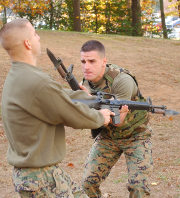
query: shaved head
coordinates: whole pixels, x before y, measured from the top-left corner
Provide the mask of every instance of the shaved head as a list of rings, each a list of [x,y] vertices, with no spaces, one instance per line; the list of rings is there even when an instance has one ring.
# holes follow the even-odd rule
[[[25,39],[28,39],[28,31],[27,24],[29,24],[29,21],[27,19],[19,18],[21,19],[16,19],[4,25],[0,31],[0,41],[3,48],[8,51],[18,47],[18,45],[21,45]]]
[[[41,51],[40,38],[39,36],[30,22],[26,19],[20,18],[21,19],[16,19],[4,25],[0,31],[0,42],[2,46],[7,52],[13,61],[17,61],[24,62],[35,65],[37,56],[40,55]]]
[[[80,52],[85,52],[96,51],[103,57],[105,57],[105,49],[104,45],[100,42],[96,40],[90,40],[86,42],[85,42],[81,48]]]

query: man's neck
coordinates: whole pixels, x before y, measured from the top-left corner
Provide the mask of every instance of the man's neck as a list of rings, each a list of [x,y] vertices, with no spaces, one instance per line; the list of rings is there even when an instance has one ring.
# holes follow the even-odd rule
[[[12,59],[13,62],[23,62],[33,66],[36,66],[36,61],[32,60],[22,59]]]
[[[31,65],[36,66],[37,61],[36,58],[32,57],[33,56],[23,55],[25,56],[19,55],[21,56],[11,56],[12,61],[21,62],[23,62]]]

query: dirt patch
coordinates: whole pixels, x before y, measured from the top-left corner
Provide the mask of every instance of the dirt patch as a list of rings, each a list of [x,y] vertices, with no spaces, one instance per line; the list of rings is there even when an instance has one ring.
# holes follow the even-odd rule
[[[75,33],[65,32],[40,31],[39,34],[41,38],[42,48],[42,54],[39,60],[40,67],[58,81],[68,87],[67,83],[60,79],[58,72],[53,69],[52,64],[46,54],[47,47],[63,60],[64,64],[67,66],[73,63],[75,65],[74,74],[80,82],[82,75],[79,57],[79,51],[82,44],[89,39],[98,39],[105,45],[107,53],[108,62],[117,64],[128,69],[136,75],[142,92],[144,96],[151,96],[154,104],[161,105],[166,105],[168,108],[180,111],[180,41],[164,40],[131,37],[119,36],[107,36],[92,34]],[[153,143],[153,149],[154,171],[151,176],[150,180],[152,192],[152,198],[180,198],[180,146],[179,142],[180,136],[180,116],[170,118],[157,115],[151,115],[151,125],[154,131],[152,139]],[[82,174],[84,161],[93,142],[90,136],[90,130],[75,130],[67,127],[66,139],[67,141],[67,155],[62,163],[62,167],[71,174],[72,178],[80,183]],[[101,188],[103,192],[108,194],[113,198],[128,198],[128,192],[126,188],[127,178],[127,173],[124,155],[113,168],[110,175],[103,184]],[[8,143],[3,131],[1,119],[0,121],[0,197],[5,198],[19,197],[15,194],[11,178],[12,167],[6,162],[6,155]],[[0,99],[4,80],[10,67],[10,60],[4,50],[0,47]]]

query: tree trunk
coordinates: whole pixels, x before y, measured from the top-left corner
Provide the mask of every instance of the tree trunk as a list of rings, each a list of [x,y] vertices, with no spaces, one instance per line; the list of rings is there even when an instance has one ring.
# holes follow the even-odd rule
[[[98,12],[96,2],[94,4],[94,12],[96,17],[95,22],[95,33],[99,32],[98,31]]]
[[[3,24],[6,24],[7,22],[7,13],[6,6],[4,6],[4,13],[3,20]]]
[[[106,22],[106,34],[110,33],[110,19],[111,11],[111,7],[109,2],[106,2],[106,8],[105,12]]]
[[[53,22],[54,18],[53,20],[54,16],[54,11],[53,0],[51,0],[50,3],[50,16],[49,27],[52,31],[53,26]]]
[[[164,6],[163,0],[160,0],[160,6],[161,16],[161,20],[163,32],[163,38],[167,39],[168,38],[167,35],[167,30],[165,22]]]
[[[74,31],[78,31],[79,33],[81,31],[81,27],[80,12],[80,0],[73,0],[73,8],[74,16],[73,14],[74,18]]]
[[[132,0],[131,11],[132,9],[132,36],[142,36],[141,18],[141,13],[140,0]]]

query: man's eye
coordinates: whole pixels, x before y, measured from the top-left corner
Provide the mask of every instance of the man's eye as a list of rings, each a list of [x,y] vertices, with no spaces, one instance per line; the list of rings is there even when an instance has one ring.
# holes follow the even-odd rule
[[[86,63],[85,60],[81,60],[81,63],[85,64]]]

